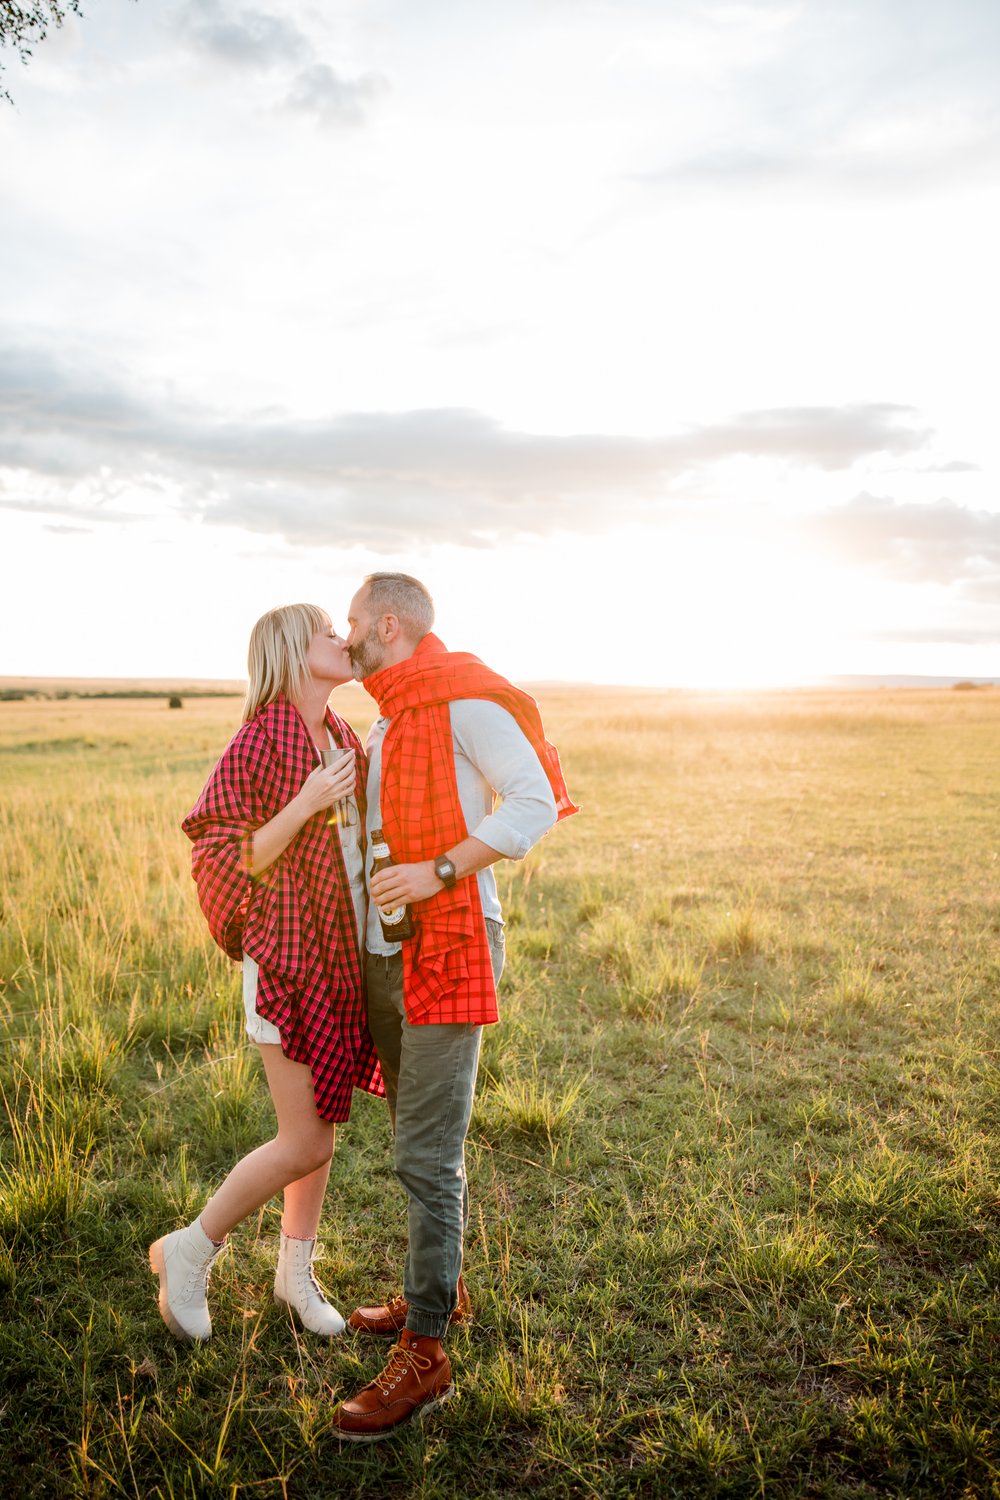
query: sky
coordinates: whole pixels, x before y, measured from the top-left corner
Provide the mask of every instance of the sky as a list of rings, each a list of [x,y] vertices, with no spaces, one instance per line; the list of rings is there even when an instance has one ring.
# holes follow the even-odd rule
[[[441,637],[516,679],[706,687],[808,682],[830,673],[1000,675],[1000,424],[996,418],[1000,232],[1000,6],[989,0],[341,0],[89,0],[22,65],[3,53],[13,106],[0,104],[0,674],[241,678],[250,626],[270,606],[302,599],[321,604],[343,629],[351,596],[368,571],[401,568],[431,587]]]

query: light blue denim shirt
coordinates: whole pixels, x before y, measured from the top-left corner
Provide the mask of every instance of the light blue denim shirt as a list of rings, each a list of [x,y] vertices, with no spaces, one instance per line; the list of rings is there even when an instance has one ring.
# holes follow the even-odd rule
[[[549,782],[532,746],[512,716],[494,702],[473,699],[452,701],[449,705],[459,800],[469,833],[507,858],[520,859],[556,822],[556,806]],[[380,793],[382,743],[390,720],[376,718],[368,736],[367,827],[369,838],[365,879],[371,882],[371,832],[381,826]],[[488,866],[476,874],[485,918],[501,922],[502,915],[493,868]],[[385,942],[375,904],[369,903],[366,945],[369,952],[385,955],[400,952],[400,945]]]

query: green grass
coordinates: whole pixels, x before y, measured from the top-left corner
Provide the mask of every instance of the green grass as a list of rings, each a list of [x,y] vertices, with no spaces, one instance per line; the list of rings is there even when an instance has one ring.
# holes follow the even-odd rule
[[[449,1340],[460,1396],[429,1423],[380,1448],[342,1451],[330,1429],[332,1405],[379,1368],[381,1348],[302,1337],[270,1296],[279,1212],[272,1204],[240,1229],[212,1275],[213,1341],[201,1350],[177,1347],[160,1322],[145,1257],[148,1241],[196,1211],[234,1159],[272,1131],[266,1088],[242,1031],[238,976],[204,932],[178,824],[239,714],[234,700],[192,700],[173,714],[158,700],[0,703],[0,1475],[17,1497],[392,1496],[464,1497],[1000,1497],[1000,1271],[998,997],[1000,982],[1000,696],[991,692],[709,696],[560,690],[542,704],[582,811],[521,864],[497,867],[510,924],[500,1026],[488,1029],[468,1152],[473,1211],[465,1264],[477,1320]],[[398,1287],[406,1232],[384,1107],[361,1096],[340,1135],[324,1220],[321,1277],[343,1310]],[[353,691],[348,713],[364,729],[368,701]]]

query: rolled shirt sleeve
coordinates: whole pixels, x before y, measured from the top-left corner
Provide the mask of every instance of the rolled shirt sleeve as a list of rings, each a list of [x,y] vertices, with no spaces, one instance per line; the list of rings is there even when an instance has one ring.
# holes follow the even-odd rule
[[[493,701],[456,700],[449,705],[454,744],[459,795],[470,834],[509,859],[522,859],[531,848],[556,822],[557,809],[549,781],[532,746],[512,716]]]

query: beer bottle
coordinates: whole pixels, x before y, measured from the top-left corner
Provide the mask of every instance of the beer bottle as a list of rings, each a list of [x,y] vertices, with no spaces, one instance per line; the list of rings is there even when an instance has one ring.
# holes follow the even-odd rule
[[[408,907],[405,905],[388,909],[378,908],[383,936],[387,942],[397,942],[414,936],[414,924]],[[393,862],[382,829],[373,830],[371,841],[373,858],[372,865],[372,874],[391,866]]]

